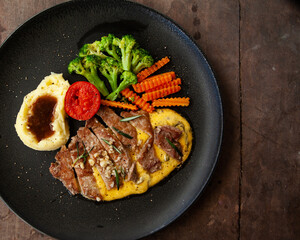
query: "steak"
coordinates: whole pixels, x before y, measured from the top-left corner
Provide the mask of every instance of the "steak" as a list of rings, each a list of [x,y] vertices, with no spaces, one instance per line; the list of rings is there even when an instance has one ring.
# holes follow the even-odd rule
[[[92,130],[108,153],[108,154],[114,162],[116,169],[118,172],[123,170],[126,176],[125,180],[137,181],[137,176],[136,167],[134,161],[133,163],[129,154],[117,137],[114,135],[110,129],[104,127],[96,118],[92,118],[92,119],[86,121],[86,126],[92,129]]]
[[[90,152],[88,161],[91,166],[95,166],[98,170],[108,190],[112,189],[115,185],[115,177],[112,172],[113,170],[113,162],[110,160],[106,150],[104,148],[96,136],[86,127],[81,127],[77,132],[77,136],[81,139],[84,144],[86,148],[87,152]]]
[[[144,169],[152,173],[160,169],[161,169],[161,163],[159,159],[157,157],[153,147],[154,135],[153,129],[150,121],[150,117],[148,112],[141,110],[140,111],[132,112],[134,111],[128,112],[123,112],[122,111],[121,116],[125,118],[141,115],[141,117],[135,119],[130,121],[130,124],[148,134],[148,138],[142,147],[138,150],[137,160],[141,165]]]
[[[129,123],[120,121],[122,118],[118,115],[110,108],[105,106],[101,106],[100,110],[98,111],[97,115],[99,115],[105,123],[114,133],[122,143],[125,147],[128,147],[133,150],[136,148],[137,144],[137,132],[135,128]],[[121,134],[116,130],[120,130],[124,133],[132,137],[132,138],[125,136]]]
[[[175,127],[171,126],[159,126],[154,129],[154,143],[164,150],[168,155],[180,161],[182,160],[182,155],[178,153],[174,147],[172,147],[168,140],[176,146],[180,153],[181,153],[182,148],[179,142],[178,141],[182,134],[181,130]]]
[[[55,163],[51,163],[51,165],[49,169],[51,174],[56,178],[60,180],[63,184],[70,192],[70,193],[74,195],[80,193],[80,189],[73,170],[72,166],[72,162],[71,155],[69,151],[66,147],[64,145],[56,155],[55,157],[56,161]]]
[[[84,145],[82,143],[82,142],[77,135],[71,138],[71,142],[68,146],[68,148],[71,154],[71,159],[72,157],[74,167],[77,177],[81,190],[81,194],[87,198],[95,200],[100,201],[102,197],[101,196],[100,191],[98,188],[95,177],[94,176],[92,167],[88,161],[87,160],[84,164],[84,158],[78,159],[78,155],[79,156],[85,153]]]

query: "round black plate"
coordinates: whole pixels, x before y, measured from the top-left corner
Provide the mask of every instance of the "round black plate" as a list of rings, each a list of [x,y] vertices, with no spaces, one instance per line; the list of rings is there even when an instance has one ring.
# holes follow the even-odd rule
[[[131,2],[110,0],[100,1],[77,1],[60,4],[41,13],[29,20],[13,33],[0,49],[0,94],[1,113],[0,118],[0,193],[2,198],[12,210],[33,227],[51,236],[61,239],[136,239],[150,234],[164,227],[181,215],[195,200],[203,190],[215,166],[220,146],[222,131],[222,109],[217,85],[210,67],[195,43],[175,24],[169,19],[150,9]],[[194,132],[194,146],[190,157],[181,169],[177,170],[166,179],[144,194],[104,203],[97,203],[78,197],[70,196],[62,184],[51,176],[48,169],[57,151],[41,152],[28,149],[19,139],[13,126],[24,96],[35,88],[43,78],[52,72],[61,73],[72,83],[83,78],[66,73],[68,62],[76,56],[79,47],[84,43],[91,42],[110,32],[118,36],[131,33],[143,47],[150,51],[156,60],[166,56],[171,57],[171,62],[160,71],[174,70],[183,82],[181,91],[176,96],[189,96],[192,104],[187,108],[174,108],[189,120]],[[73,135],[77,129],[73,129]]]

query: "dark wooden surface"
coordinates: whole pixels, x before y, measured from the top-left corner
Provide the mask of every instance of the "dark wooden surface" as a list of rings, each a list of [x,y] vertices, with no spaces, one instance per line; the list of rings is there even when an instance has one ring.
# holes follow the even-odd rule
[[[264,0],[134,0],[168,16],[176,22],[195,40],[206,56],[214,71],[221,91],[224,110],[224,139],[218,165],[204,194],[184,215],[164,229],[144,239],[254,239],[267,239],[290,240],[300,238],[300,171],[300,59],[299,55],[300,39],[300,6],[294,1]],[[47,8],[66,0],[0,0],[0,44],[4,41],[17,27],[29,18]],[[7,208],[4,203],[0,201],[0,239],[8,240],[15,239],[53,239],[38,232],[21,220]]]

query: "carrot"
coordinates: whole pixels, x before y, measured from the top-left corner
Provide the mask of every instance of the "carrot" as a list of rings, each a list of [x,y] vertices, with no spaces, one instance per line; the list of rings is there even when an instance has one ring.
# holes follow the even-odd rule
[[[190,102],[190,98],[188,97],[180,97],[176,98],[167,98],[157,99],[152,102],[152,106],[155,107],[162,107],[179,106],[188,106]]]
[[[105,100],[101,100],[101,104],[105,105],[106,106],[121,108],[131,110],[138,110],[137,106],[135,105],[122,102],[113,101]]]
[[[122,95],[126,97],[129,101],[133,102],[134,104],[138,106],[142,109],[148,112],[152,112],[154,109],[154,107],[152,106],[139,96],[128,88],[127,88],[122,91],[121,92]]]
[[[150,67],[146,69],[145,69],[139,73],[137,74],[138,82],[140,82],[147,78],[148,76],[152,74],[159,69],[168,63],[171,60],[167,57],[165,57],[155,63]]]
[[[139,83],[132,85],[135,91],[139,93],[162,85],[168,82],[172,81],[173,78],[175,78],[175,72],[169,72],[161,74],[160,74],[147,79],[140,83]]]
[[[153,91],[157,91],[157,90],[173,86],[178,85],[182,84],[181,83],[181,80],[182,79],[178,78],[174,80],[170,82],[169,82],[157,87],[144,91],[147,93]]]
[[[180,91],[181,87],[177,85],[175,86],[173,86],[165,88],[159,90],[146,93],[142,95],[142,98],[146,101],[148,101],[164,97],[165,96],[175,93],[179,91]]]

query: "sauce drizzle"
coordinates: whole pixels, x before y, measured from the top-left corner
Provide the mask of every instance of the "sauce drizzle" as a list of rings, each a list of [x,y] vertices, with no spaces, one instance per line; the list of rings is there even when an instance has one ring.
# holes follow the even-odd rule
[[[36,100],[32,106],[31,110],[32,114],[28,117],[28,124],[29,130],[36,138],[38,142],[53,135],[55,131],[52,130],[52,126],[51,123],[53,122],[55,109],[57,102],[57,98],[49,95],[45,95],[40,97]]]

